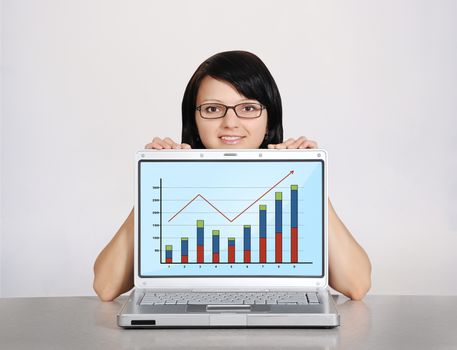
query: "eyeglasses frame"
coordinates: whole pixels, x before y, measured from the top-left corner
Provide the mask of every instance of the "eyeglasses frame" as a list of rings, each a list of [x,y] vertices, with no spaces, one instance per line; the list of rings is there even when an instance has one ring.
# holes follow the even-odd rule
[[[204,103],[196,107],[196,110],[198,110],[201,117],[202,118],[208,120],[216,119],[220,119],[225,117],[229,109],[232,109],[237,117],[241,119],[255,119],[260,118],[262,114],[264,109],[268,108],[260,103],[254,102],[256,103],[250,103],[253,104],[260,105],[261,109],[259,115],[255,117],[247,117],[239,116],[237,113],[235,108],[241,105],[245,104],[249,104],[248,102],[244,102],[233,106],[228,106],[221,103]],[[201,107],[205,105],[220,105],[226,107],[225,113],[221,116],[220,117],[212,118],[203,117],[201,110]]]

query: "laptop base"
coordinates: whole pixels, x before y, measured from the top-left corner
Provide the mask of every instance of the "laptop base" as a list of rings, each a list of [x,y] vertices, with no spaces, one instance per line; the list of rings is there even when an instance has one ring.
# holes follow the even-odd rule
[[[201,305],[156,305],[140,305],[141,300],[147,290],[135,289],[130,295],[117,316],[118,326],[125,328],[252,328],[331,328],[339,326],[340,320],[330,293],[326,288],[317,291],[321,303],[313,305],[263,305],[243,310],[217,310],[212,311]]]

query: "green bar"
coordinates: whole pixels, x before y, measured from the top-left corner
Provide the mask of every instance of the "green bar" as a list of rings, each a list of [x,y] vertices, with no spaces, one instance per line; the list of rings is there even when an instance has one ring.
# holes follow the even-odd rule
[[[298,185],[292,185],[290,186],[291,190],[298,190]]]
[[[183,237],[182,236],[181,241],[188,241],[188,237]]]
[[[204,226],[204,220],[197,220],[197,227],[199,228],[203,228]]]
[[[213,236],[219,236],[220,234],[220,230],[213,230],[212,233]]]
[[[166,251],[174,250],[172,248],[172,245],[166,245]]]
[[[282,192],[275,192],[275,200],[282,200]]]
[[[250,230],[251,226],[252,225],[244,225],[244,228],[249,228]]]
[[[259,205],[259,210],[267,210],[267,205]]]
[[[234,237],[230,237],[229,236],[228,241],[235,241],[235,238]]]

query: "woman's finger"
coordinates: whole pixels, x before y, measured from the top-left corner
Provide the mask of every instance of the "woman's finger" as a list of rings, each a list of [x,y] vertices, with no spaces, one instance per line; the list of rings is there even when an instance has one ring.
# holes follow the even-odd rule
[[[295,139],[291,138],[286,139],[288,140],[283,141],[283,144],[287,147],[295,142]]]
[[[286,149],[288,146],[289,145],[293,143],[294,141],[294,139],[290,138],[281,143],[280,144],[276,144],[275,147],[277,149]]]
[[[299,145],[299,148],[302,149],[314,149],[318,148],[317,142],[311,140],[307,140],[305,141]]]
[[[159,143],[158,145],[157,140],[154,139],[152,142],[145,145],[145,149],[163,149],[163,148]]]
[[[157,143],[156,144],[161,146],[163,150],[164,149],[170,149],[173,147],[163,139],[159,138],[160,137],[156,137],[153,139],[153,143]]]
[[[162,140],[162,139],[158,137],[154,137],[152,141],[149,143],[145,145],[145,149],[155,149],[159,150],[164,149],[191,149],[190,145],[186,143],[179,144],[175,142],[170,138],[168,137]]]
[[[290,149],[298,149],[301,144],[308,139],[305,138],[307,137],[302,136],[300,137],[292,143],[288,144],[287,148]]]
[[[167,137],[163,140],[163,141],[173,149],[179,149],[182,147],[171,139],[172,138]]]
[[[154,137],[151,143],[147,144],[146,147],[146,148],[153,149],[159,149],[157,150],[164,149],[169,149],[171,148],[170,145],[169,145],[160,138],[158,137]]]
[[[163,149],[171,149],[172,147],[167,143],[163,140],[159,140],[161,141],[156,141],[156,143],[160,145]]]

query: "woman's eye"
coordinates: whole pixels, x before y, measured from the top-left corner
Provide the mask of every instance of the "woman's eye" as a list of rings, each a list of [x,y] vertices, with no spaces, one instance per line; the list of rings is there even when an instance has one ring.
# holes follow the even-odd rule
[[[257,110],[258,108],[254,105],[246,105],[243,107],[243,111],[248,112],[252,112]]]
[[[205,112],[212,113],[219,112],[219,110],[218,106],[207,106],[205,110],[207,111]]]

